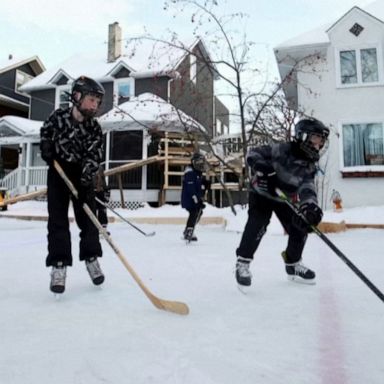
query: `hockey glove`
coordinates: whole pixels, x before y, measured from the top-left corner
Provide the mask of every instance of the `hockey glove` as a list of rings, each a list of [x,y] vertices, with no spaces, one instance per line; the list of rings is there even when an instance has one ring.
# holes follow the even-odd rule
[[[41,155],[42,159],[49,165],[51,165],[54,159],[54,146],[53,142],[45,140],[43,141],[41,141],[40,145]]]
[[[292,222],[297,228],[311,232],[311,226],[317,226],[321,221],[323,214],[322,210],[317,204],[313,203],[304,203],[300,205],[299,211],[299,215],[294,215]]]
[[[276,190],[275,192],[277,182],[276,173],[273,167],[269,165],[263,165],[257,164],[252,168],[253,174],[251,181],[251,186],[254,191],[258,193],[267,197],[276,197]]]

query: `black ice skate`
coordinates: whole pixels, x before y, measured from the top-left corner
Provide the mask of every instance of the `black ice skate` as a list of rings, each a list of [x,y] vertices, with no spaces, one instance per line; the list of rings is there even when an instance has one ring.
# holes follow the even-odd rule
[[[194,232],[194,228],[193,227],[189,227],[187,228],[186,228],[183,234],[184,235],[183,238],[188,243],[192,241],[196,241],[198,240],[196,236],[195,236],[193,232]]]
[[[309,284],[314,284],[316,283],[315,278],[315,272],[306,267],[301,261],[298,261],[298,262],[290,264],[285,263],[285,267],[287,275],[289,280],[300,283]]]
[[[251,281],[252,277],[251,271],[249,270],[250,264],[250,260],[239,256],[237,257],[236,268],[236,277],[237,283],[241,286],[245,286],[247,287],[251,285]]]
[[[66,266],[62,265],[60,262],[57,266],[53,266],[52,268],[51,275],[50,290],[54,293],[59,294],[63,293],[65,289],[66,273]]]
[[[99,285],[103,283],[105,278],[100,266],[96,257],[91,257],[93,258],[88,259],[85,261],[87,270],[92,280],[92,281],[95,285]]]

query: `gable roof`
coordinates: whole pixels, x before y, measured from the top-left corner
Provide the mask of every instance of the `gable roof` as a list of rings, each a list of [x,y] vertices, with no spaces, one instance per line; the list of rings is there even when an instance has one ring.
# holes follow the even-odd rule
[[[42,63],[38,57],[39,56],[31,56],[33,57],[25,58],[13,58],[6,60],[4,60],[0,61],[0,74],[17,68],[22,66],[29,63],[35,73],[37,75],[41,74],[45,69],[44,65]]]
[[[39,89],[51,88],[55,86],[54,81],[61,72],[73,80],[82,75],[86,75],[99,81],[111,80],[114,73],[123,66],[132,72],[131,77],[169,76],[173,78],[175,68],[188,53],[189,50],[201,41],[200,39],[196,40],[185,49],[174,47],[166,43],[148,40],[133,39],[127,44],[124,54],[113,62],[108,62],[107,57],[106,50],[101,50],[89,53],[76,54],[58,65],[49,69],[20,87],[23,92],[29,92]]]
[[[323,25],[292,38],[283,42],[275,47],[275,50],[284,49],[302,46],[308,46],[328,44],[329,40],[328,32],[332,29],[343,20],[346,16],[352,12],[356,11],[362,12],[367,15],[380,22],[384,23],[384,2],[381,0],[377,0],[363,8],[363,9],[356,6],[353,7],[336,20]]]

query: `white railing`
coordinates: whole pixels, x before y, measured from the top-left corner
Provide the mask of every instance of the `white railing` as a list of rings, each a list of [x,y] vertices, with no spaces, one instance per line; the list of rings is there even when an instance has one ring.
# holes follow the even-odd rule
[[[27,192],[30,188],[41,187],[46,186],[47,174],[48,166],[41,166],[39,167],[32,167],[30,168],[20,167],[7,174],[1,181],[0,179],[0,185],[8,190],[11,195],[17,193],[23,192]]]

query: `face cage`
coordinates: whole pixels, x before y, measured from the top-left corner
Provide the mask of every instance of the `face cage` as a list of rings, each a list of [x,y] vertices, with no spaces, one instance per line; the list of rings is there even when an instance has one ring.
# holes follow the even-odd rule
[[[315,133],[311,133],[308,135],[305,133],[302,140],[300,144],[300,148],[306,155],[308,159],[317,162],[320,158],[325,153],[328,148],[329,144],[328,138],[324,135],[320,135]],[[313,147],[313,145],[311,141],[311,136],[316,136],[320,137],[325,141],[319,150]]]
[[[197,160],[193,160],[192,163],[193,168],[198,171],[203,172],[205,168],[205,164],[204,159],[195,159]]]

